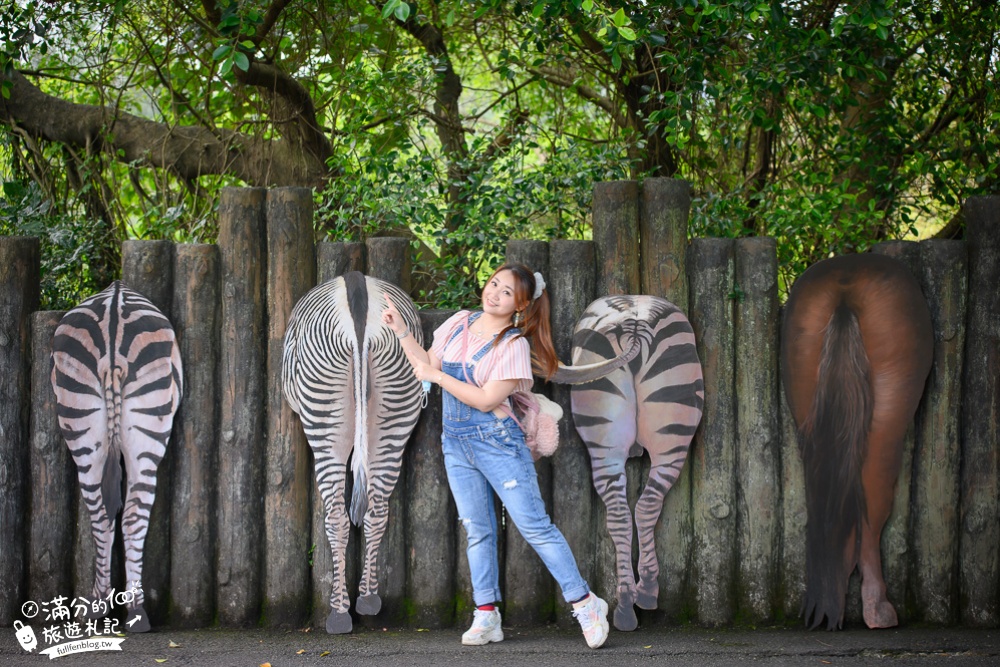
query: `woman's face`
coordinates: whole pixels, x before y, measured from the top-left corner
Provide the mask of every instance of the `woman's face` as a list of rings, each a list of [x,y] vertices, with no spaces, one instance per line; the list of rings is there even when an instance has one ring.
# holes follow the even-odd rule
[[[516,310],[515,291],[515,285],[513,273],[509,270],[503,270],[492,276],[482,291],[482,303],[483,311],[492,315],[506,318],[510,318]]]

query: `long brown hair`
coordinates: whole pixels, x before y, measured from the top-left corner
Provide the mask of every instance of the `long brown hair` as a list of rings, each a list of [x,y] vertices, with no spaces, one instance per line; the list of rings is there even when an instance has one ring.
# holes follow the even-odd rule
[[[514,278],[514,298],[516,310],[522,314],[518,327],[520,331],[519,337],[526,337],[530,344],[533,371],[547,380],[558,370],[558,360],[552,340],[550,320],[550,304],[547,290],[543,289],[541,295],[536,299],[531,298],[536,289],[536,281],[533,272],[523,264],[505,264],[494,271],[487,283],[503,270],[511,271]],[[495,341],[500,341],[509,330],[516,327],[512,324],[500,332]]]

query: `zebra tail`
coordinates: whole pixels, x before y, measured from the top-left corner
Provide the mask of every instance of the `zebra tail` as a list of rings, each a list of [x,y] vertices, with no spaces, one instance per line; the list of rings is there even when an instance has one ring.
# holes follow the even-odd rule
[[[633,334],[630,348],[621,352],[617,357],[596,363],[576,366],[565,366],[561,364],[555,374],[550,378],[550,382],[575,385],[587,383],[601,378],[631,362],[641,351],[642,343],[641,337]]]
[[[799,437],[805,472],[807,512],[806,543],[806,592],[803,608],[806,623],[812,630],[821,624],[825,616],[829,630],[842,627],[848,577],[859,555],[862,524],[866,515],[866,504],[862,482],[862,471],[874,404],[869,360],[865,351],[857,316],[844,302],[834,312],[827,326],[819,364],[817,388],[809,416],[800,429]]]
[[[364,518],[368,508],[367,487],[367,475],[364,468],[355,468],[352,493],[352,499],[349,514],[351,522],[356,526],[362,526]]]
[[[107,406],[109,418],[108,420],[109,448],[102,475],[101,488],[102,497],[109,522],[113,524],[118,513],[121,509],[123,504],[121,446],[121,397],[119,392],[112,389]]]

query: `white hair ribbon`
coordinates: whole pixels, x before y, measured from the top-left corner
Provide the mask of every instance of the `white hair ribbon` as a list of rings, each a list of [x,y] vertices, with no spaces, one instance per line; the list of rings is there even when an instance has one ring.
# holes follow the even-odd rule
[[[540,272],[534,272],[534,276],[536,283],[535,290],[532,299],[534,300],[540,297],[542,293],[546,286],[546,284]]]

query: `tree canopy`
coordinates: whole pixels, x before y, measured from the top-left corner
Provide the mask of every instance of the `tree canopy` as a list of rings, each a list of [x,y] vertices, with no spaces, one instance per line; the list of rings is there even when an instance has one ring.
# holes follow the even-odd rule
[[[0,15],[0,123],[5,201],[0,206],[0,233],[38,233],[44,237],[48,304],[62,307],[111,279],[117,270],[119,240],[129,237],[213,241],[218,190],[225,185],[300,185],[316,189],[318,236],[353,241],[378,232],[408,235],[422,254],[419,301],[456,306],[474,293],[480,273],[496,262],[510,236],[585,238],[594,181],[659,176],[685,178],[693,187],[692,234],[775,236],[785,283],[811,263],[834,252],[862,251],[875,241],[923,233],[962,234],[961,205],[969,195],[998,192],[1000,106],[996,88],[1000,10],[990,0],[752,1],[668,0],[638,2],[473,0],[464,2],[178,0],[49,2],[6,2]]]

